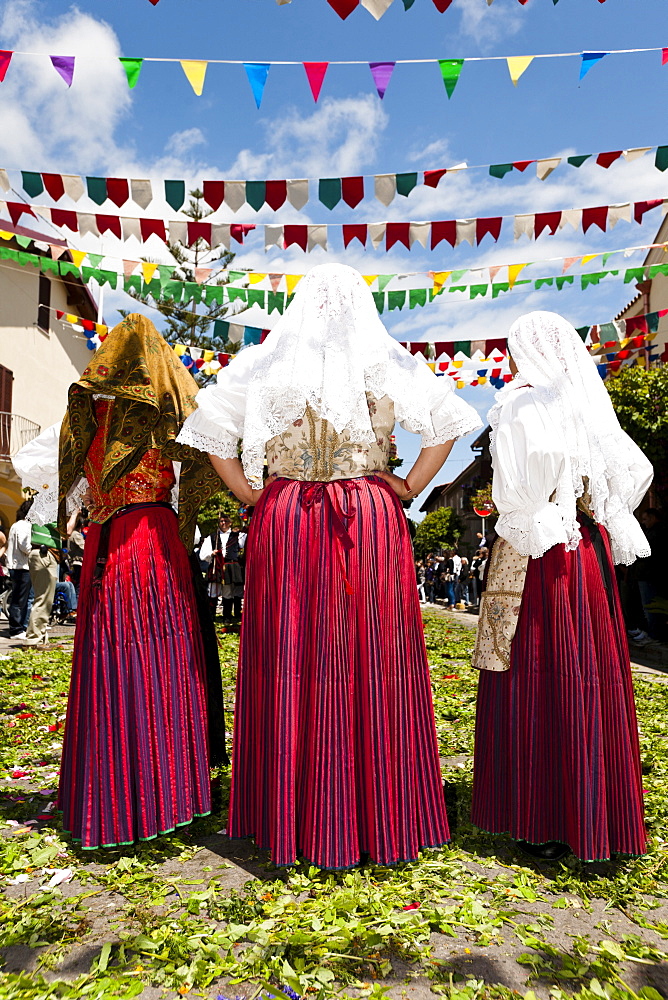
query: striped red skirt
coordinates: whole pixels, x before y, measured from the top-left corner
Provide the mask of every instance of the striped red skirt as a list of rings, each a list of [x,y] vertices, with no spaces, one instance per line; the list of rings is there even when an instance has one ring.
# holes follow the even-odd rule
[[[551,841],[566,843],[581,860],[607,859],[614,853],[640,855],[646,848],[638,735],[628,649],[606,530],[591,523],[581,523],[582,540],[577,550],[568,553],[562,545],[553,547],[541,559],[530,559],[508,673],[480,672],[477,707],[472,822],[484,830],[539,844]]]
[[[111,520],[108,557],[100,587],[92,585],[101,527],[93,524],[86,537],[59,791],[59,807],[63,813],[63,828],[87,849],[128,844],[169,832],[210,811],[210,787],[207,740],[205,667],[189,559],[179,535],[175,512],[158,505],[142,505]]]
[[[442,788],[428,667],[410,541],[405,515],[395,494],[382,480],[373,477],[327,483],[310,483],[278,479],[267,488],[253,516],[247,547],[247,579],[237,688],[229,834],[234,837],[254,837],[258,846],[269,850],[275,865],[291,865],[300,855],[322,868],[344,868],[358,864],[364,851],[376,863],[389,864],[415,859],[422,846],[441,846],[450,839]]]

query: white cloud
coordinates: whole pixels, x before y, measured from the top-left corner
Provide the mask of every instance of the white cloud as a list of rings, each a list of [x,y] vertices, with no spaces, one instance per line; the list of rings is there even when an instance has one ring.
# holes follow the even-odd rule
[[[198,146],[207,144],[206,138],[199,127],[193,127],[173,134],[168,140],[165,147],[167,153],[179,157],[181,157],[190,152]]]
[[[510,0],[496,0],[494,6],[489,7],[480,0],[457,0],[456,8],[460,15],[459,30],[461,34],[475,39],[481,49],[486,50],[494,43],[502,39],[515,35],[522,29],[526,15],[517,9],[515,0],[511,6]]]

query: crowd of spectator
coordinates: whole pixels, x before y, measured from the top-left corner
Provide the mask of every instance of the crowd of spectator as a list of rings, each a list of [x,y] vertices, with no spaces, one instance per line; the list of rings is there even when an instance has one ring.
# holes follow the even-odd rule
[[[453,610],[457,608],[461,610],[478,607],[489,547],[483,544],[470,558],[460,555],[456,549],[449,549],[439,553],[428,553],[424,559],[417,559],[415,565],[418,592],[421,603],[429,605],[440,603],[447,609]]]

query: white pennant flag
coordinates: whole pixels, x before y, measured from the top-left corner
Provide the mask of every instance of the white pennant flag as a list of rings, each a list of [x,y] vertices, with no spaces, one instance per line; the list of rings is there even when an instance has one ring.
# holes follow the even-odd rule
[[[631,206],[629,202],[624,204],[610,205],[608,211],[608,224],[611,229],[620,221],[624,221],[631,222]]]
[[[533,240],[535,227],[535,214],[523,214],[514,216],[514,240],[519,239],[523,234]]]
[[[456,247],[463,242],[468,242],[471,246],[475,245],[477,218],[464,220],[456,220]]]
[[[146,209],[152,200],[152,188],[150,180],[145,180],[131,179],[130,183],[131,195],[133,201],[142,209]]]
[[[368,225],[368,235],[371,240],[373,248],[377,249],[383,241],[385,236],[386,223],[374,223]]]
[[[245,185],[245,181],[226,181],[224,191],[224,203],[235,213],[242,207],[246,200]]]
[[[327,248],[327,225],[310,225],[307,227],[308,235],[308,239],[307,248],[309,252],[317,246],[321,246],[325,251]]]
[[[361,0],[361,5],[373,15],[376,20],[379,20],[386,12],[394,1],[392,0]]]
[[[295,179],[287,181],[287,196],[288,200],[293,207],[299,210],[309,201],[309,183],[307,179]]]
[[[552,158],[546,159],[538,160],[536,166],[538,180],[544,180],[561,164],[561,158]]]
[[[73,175],[63,174],[62,177],[63,185],[65,192],[69,198],[76,202],[84,195],[85,190],[82,178],[78,175]]]
[[[274,245],[283,249],[284,236],[283,225],[264,225],[265,245],[265,251]]]
[[[375,196],[380,202],[386,206],[392,202],[396,194],[396,174],[385,174],[383,175],[376,175],[374,179],[374,190]]]

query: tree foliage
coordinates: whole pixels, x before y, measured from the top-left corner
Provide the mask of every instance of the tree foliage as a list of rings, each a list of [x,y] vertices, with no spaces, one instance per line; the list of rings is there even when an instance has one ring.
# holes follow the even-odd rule
[[[216,527],[219,515],[223,513],[230,517],[234,530],[240,528],[243,523],[242,513],[244,509],[242,505],[230,491],[224,489],[210,497],[200,508],[197,517],[197,523],[203,536],[212,533]]]
[[[460,519],[450,507],[443,507],[428,513],[422,521],[418,524],[414,540],[415,551],[419,557],[423,557],[428,553],[454,547],[465,529]]]
[[[657,489],[663,493],[668,492],[668,366],[662,365],[648,370],[635,366],[626,368],[618,376],[607,383],[610,398],[621,425],[654,465]]]
[[[192,299],[180,302],[167,295],[155,302],[151,297],[132,290],[127,294],[144,305],[153,305],[167,318],[165,338],[193,346],[231,353],[239,347],[219,338],[214,338],[212,325],[215,320],[224,318],[229,310],[229,303],[214,302],[197,306]],[[201,237],[190,246],[178,242],[166,244],[176,264],[170,278],[175,280],[195,283],[197,269],[219,262],[222,269],[227,268],[235,256],[220,244],[210,247]],[[182,212],[194,221],[201,221],[213,213],[205,205],[203,192],[197,188],[189,192],[189,204]],[[212,271],[210,277],[201,284],[218,286],[227,283],[227,279],[218,271]],[[128,311],[119,310],[124,316]]]

